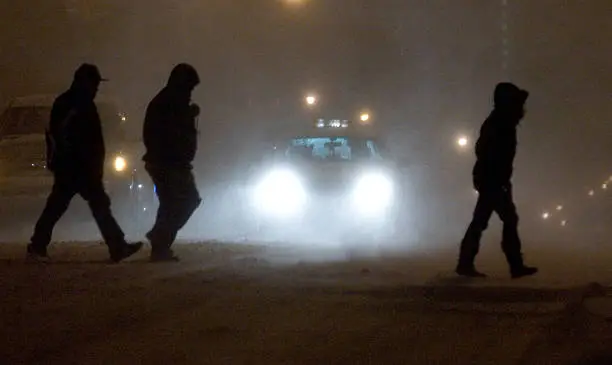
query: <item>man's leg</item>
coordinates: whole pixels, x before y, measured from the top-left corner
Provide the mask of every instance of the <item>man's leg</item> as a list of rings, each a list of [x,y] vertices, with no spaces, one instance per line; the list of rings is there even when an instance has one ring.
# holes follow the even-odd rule
[[[28,247],[28,254],[34,257],[47,258],[47,248],[50,243],[55,225],[68,209],[70,203],[76,192],[74,187],[70,181],[70,179],[66,179],[56,176],[52,191],[48,198],[44,209],[35,226],[34,232],[31,238],[31,243]]]
[[[177,260],[170,249],[177,236],[179,230],[183,228],[188,221],[195,210],[199,205],[201,200],[192,174],[190,170],[174,169],[165,169],[153,167],[147,168],[156,186],[156,189],[160,204],[157,214],[156,221],[152,229],[147,235],[151,242],[152,248],[152,259],[169,260]]]
[[[194,177],[190,170],[178,170],[176,178],[178,183],[177,184],[179,187],[176,192],[176,199],[177,206],[173,229],[177,232],[185,226],[192,216],[195,211],[200,205],[202,200],[197,189]]]
[[[167,254],[174,239],[171,232],[168,228],[171,224],[172,218],[174,211],[173,203],[174,199],[172,194],[173,190],[172,184],[167,169],[146,165],[146,169],[150,176],[155,186],[156,195],[158,196],[159,205],[154,224],[151,230],[146,235],[151,243],[153,253],[157,253],[162,252]]]
[[[476,257],[479,251],[480,241],[482,234],[486,229],[494,208],[495,200],[495,193],[484,190],[479,193],[477,204],[474,211],[472,220],[461,243],[459,259],[456,271],[458,274],[466,276],[485,276],[476,271],[474,263]]]
[[[516,278],[535,274],[537,269],[524,266],[522,251],[522,246],[518,231],[519,217],[517,213],[516,207],[513,201],[512,190],[509,186],[503,192],[496,207],[496,211],[503,223],[502,249],[505,255],[511,271],[512,276]]]
[[[103,183],[100,179],[92,179],[84,182],[79,191],[83,199],[87,201],[97,225],[109,250],[112,260],[118,262],[134,254],[142,247],[142,243],[128,244],[125,240],[125,235],[112,214],[110,198],[105,191]]]

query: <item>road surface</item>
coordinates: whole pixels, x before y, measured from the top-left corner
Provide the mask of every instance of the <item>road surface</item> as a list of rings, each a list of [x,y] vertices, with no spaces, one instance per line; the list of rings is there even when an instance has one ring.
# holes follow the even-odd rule
[[[0,245],[0,292],[4,294],[0,314],[0,364],[10,364],[318,364],[612,364],[612,323],[586,309],[585,302],[592,296],[603,298],[611,275],[612,254],[604,248],[588,253],[569,248],[557,252],[553,244],[532,245],[526,254],[544,270],[538,277],[510,281],[496,244],[485,246],[478,265],[492,277],[478,281],[457,279],[451,274],[455,251],[447,247],[405,247],[400,251],[359,252],[313,247],[270,246],[211,242],[179,245],[177,251],[184,259],[180,264],[151,264],[146,261],[146,251],[125,263],[114,265],[107,263],[105,248],[97,243],[68,243],[52,245],[53,264],[42,265],[23,262],[24,244],[14,243]]]

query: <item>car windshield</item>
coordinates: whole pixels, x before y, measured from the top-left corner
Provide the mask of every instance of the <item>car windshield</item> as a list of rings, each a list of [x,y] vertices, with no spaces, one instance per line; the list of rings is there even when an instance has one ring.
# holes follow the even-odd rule
[[[372,139],[343,137],[302,137],[292,139],[286,151],[286,157],[293,159],[298,159],[316,161],[364,161],[380,159],[382,158],[376,142]]]
[[[34,134],[41,134],[45,132],[49,122],[51,110],[51,106],[14,106],[6,109],[0,117],[0,137],[29,135]],[[98,106],[98,111],[101,119],[105,137],[122,140],[124,136],[124,119],[112,105],[101,102]]]

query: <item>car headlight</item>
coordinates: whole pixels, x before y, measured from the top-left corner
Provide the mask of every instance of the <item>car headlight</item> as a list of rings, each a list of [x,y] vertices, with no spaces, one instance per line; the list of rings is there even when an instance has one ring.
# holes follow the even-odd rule
[[[290,170],[280,169],[271,172],[264,176],[256,186],[254,190],[254,202],[257,209],[266,214],[283,217],[292,216],[298,214],[306,203],[307,196],[299,177],[296,173]]]
[[[127,166],[127,162],[125,158],[121,156],[117,156],[114,161],[113,166],[116,172],[122,172],[126,170]]]
[[[378,214],[387,209],[393,203],[394,187],[393,181],[387,175],[380,173],[369,173],[361,176],[358,180],[353,191],[352,199],[356,209],[362,214]]]

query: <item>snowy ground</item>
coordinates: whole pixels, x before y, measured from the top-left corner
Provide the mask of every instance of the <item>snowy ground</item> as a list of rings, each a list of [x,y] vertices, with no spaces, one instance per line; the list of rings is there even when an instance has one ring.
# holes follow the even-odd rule
[[[184,260],[177,264],[148,264],[148,248],[129,261],[116,265],[108,264],[105,247],[96,242],[98,235],[89,215],[77,213],[85,208],[79,200],[57,229],[55,239],[74,242],[53,244],[50,250],[54,262],[46,266],[24,262],[24,249],[41,203],[5,202],[1,205],[0,254],[0,293],[4,293],[0,314],[0,364],[393,364],[612,364],[612,324],[600,315],[612,309],[605,296],[612,281],[612,251],[607,240],[569,243],[556,240],[536,240],[525,234],[526,259],[543,270],[537,277],[511,281],[498,246],[499,233],[488,233],[477,266],[492,276],[486,280],[461,280],[452,274],[456,252],[456,239],[416,240],[408,235],[399,241],[359,250],[340,244],[267,244],[226,240],[178,245],[177,250]],[[205,226],[197,219],[189,226],[207,229],[215,224]],[[491,231],[498,232],[498,224],[492,224]]]
[[[220,243],[182,244],[176,249],[185,260],[178,264],[147,264],[146,251],[126,263],[107,265],[105,248],[99,244],[67,243],[52,245],[53,264],[26,264],[23,259],[24,244],[4,244],[0,249],[0,292],[4,293],[0,314],[0,362],[4,364],[399,364],[611,364],[612,325],[603,318],[590,314],[582,304],[586,295],[602,295],[602,289],[588,284],[596,280],[605,286],[612,278],[612,254],[607,250],[581,255],[575,250],[555,251],[554,245],[535,245],[528,250],[529,258],[543,269],[539,276],[518,281],[510,281],[495,244],[486,246],[479,265],[493,277],[475,282],[453,277],[454,250],[406,247],[401,251],[371,252],[361,255],[336,249]],[[586,362],[599,355],[601,362]]]

